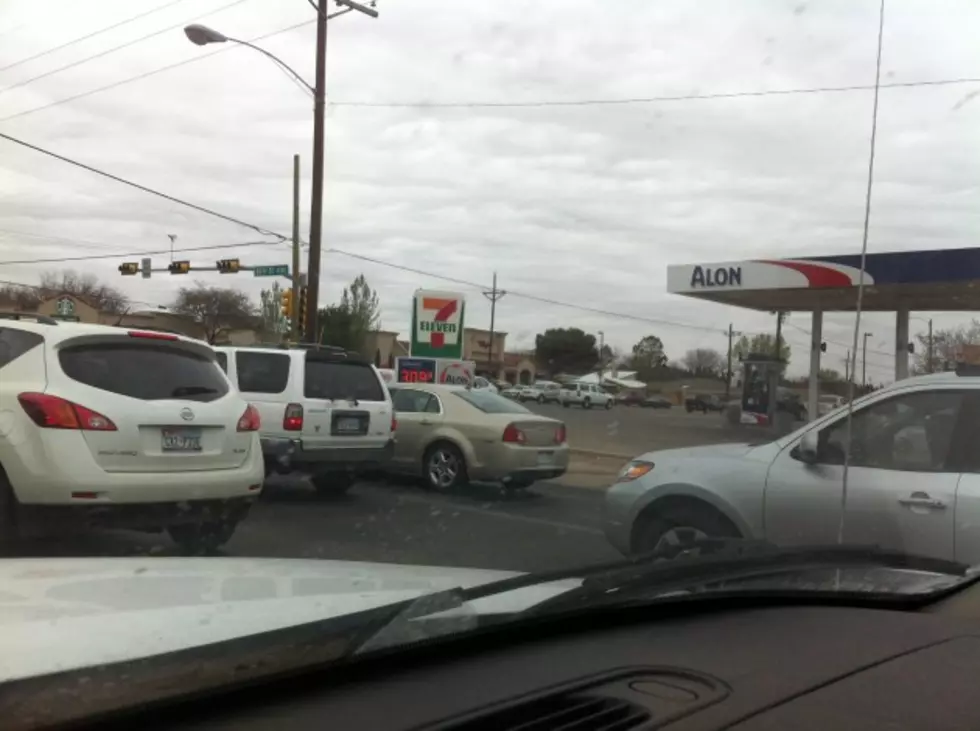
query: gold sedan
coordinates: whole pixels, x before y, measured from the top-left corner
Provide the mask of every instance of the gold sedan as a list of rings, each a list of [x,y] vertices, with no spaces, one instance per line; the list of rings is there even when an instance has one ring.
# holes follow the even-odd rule
[[[388,469],[392,472],[423,477],[430,490],[451,490],[472,481],[498,481],[511,488],[525,488],[536,481],[560,476],[568,469],[569,455],[565,426],[560,421],[535,414],[524,407],[486,389],[470,389],[454,386],[393,383],[389,385],[397,420],[395,450]]]

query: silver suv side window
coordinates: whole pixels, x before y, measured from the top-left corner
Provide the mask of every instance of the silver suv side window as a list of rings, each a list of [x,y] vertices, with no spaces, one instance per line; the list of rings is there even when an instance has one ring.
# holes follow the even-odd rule
[[[902,471],[929,472],[961,471],[950,463],[951,449],[965,395],[961,391],[939,390],[917,392],[895,396],[856,411],[853,415],[850,460],[851,466]],[[821,431],[819,439],[819,462],[826,464],[843,465],[847,438],[847,418],[843,417]]]

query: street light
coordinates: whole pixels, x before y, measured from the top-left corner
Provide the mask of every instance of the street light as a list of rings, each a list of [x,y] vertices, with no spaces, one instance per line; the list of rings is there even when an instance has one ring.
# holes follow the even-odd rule
[[[219,43],[230,42],[245,46],[261,53],[270,59],[297,81],[311,93],[315,91],[298,73],[278,57],[262,48],[249,42],[227,36],[213,29],[201,24],[192,24],[184,27],[184,33],[191,42],[199,46],[204,46],[211,43]]]
[[[307,294],[308,327],[304,333],[305,340],[318,342],[318,303],[322,230],[324,158],[325,91],[326,46],[327,20],[354,11],[376,19],[379,15],[373,0],[367,5],[351,0],[334,0],[336,5],[344,8],[328,15],[323,6],[329,0],[308,0],[317,12],[316,59],[314,85],[310,85],[294,70],[271,53],[248,42],[229,37],[205,26],[197,24],[186,26],[184,31],[189,40],[197,45],[205,45],[211,43],[233,42],[254,49],[270,59],[313,94],[314,101],[313,151],[308,265],[307,270]]]

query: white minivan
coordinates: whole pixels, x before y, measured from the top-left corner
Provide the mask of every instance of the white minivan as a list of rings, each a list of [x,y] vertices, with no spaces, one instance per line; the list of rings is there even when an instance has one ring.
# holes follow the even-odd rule
[[[257,408],[261,417],[260,436],[267,474],[306,473],[320,494],[345,493],[358,475],[380,471],[390,461],[393,450],[396,421],[390,395],[378,370],[360,355],[330,346],[268,347],[228,347],[216,347],[219,362],[244,397]]]

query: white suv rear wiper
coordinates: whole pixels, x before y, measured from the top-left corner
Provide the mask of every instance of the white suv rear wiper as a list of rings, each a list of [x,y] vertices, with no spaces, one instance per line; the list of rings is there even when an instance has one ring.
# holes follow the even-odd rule
[[[213,394],[220,392],[216,389],[211,387],[196,385],[191,386],[181,386],[174,389],[171,393],[171,398],[179,398],[187,396]]]

